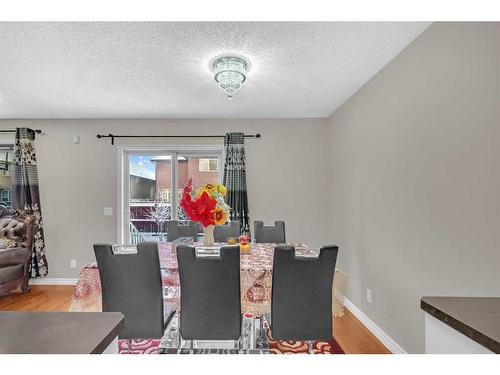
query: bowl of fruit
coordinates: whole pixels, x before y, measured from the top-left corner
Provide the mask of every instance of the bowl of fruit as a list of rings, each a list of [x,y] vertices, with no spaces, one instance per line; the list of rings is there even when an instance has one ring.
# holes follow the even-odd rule
[[[229,237],[227,240],[227,244],[230,245],[237,245],[238,243],[238,239],[235,237]]]

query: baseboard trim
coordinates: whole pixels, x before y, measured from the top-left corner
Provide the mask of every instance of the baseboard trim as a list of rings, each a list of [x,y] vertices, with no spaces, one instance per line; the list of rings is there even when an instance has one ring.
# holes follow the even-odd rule
[[[358,308],[350,301],[344,296],[343,301],[344,306],[364,325],[388,348],[393,354],[407,354],[407,352],[395,341],[377,325],[370,319]]]
[[[29,284],[32,285],[76,285],[76,284],[78,280],[77,278],[37,278],[33,279],[30,279]]]

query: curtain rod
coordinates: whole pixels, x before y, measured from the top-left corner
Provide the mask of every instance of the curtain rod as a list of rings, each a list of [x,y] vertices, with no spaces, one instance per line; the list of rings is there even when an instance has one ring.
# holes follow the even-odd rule
[[[16,133],[16,129],[0,129],[0,133]],[[41,134],[42,132],[42,130],[38,129],[34,130],[36,132],[34,133]]]
[[[115,138],[224,138],[226,135],[164,135],[115,135],[111,133],[107,135],[97,134],[97,139],[104,138],[111,138],[111,145],[114,145],[115,141]],[[261,138],[261,134],[257,133],[258,134],[245,134],[244,137],[247,138],[254,138],[258,139]]]

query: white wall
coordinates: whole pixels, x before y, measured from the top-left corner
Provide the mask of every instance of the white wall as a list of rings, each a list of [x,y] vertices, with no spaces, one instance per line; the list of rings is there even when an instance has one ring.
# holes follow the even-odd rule
[[[333,240],[326,235],[325,175],[320,172],[324,170],[325,143],[324,138],[326,128],[324,120],[305,119],[289,120],[193,120],[186,119],[154,120],[117,120],[0,120],[0,128],[11,128],[25,126],[45,131],[36,139],[42,210],[44,220],[49,267],[49,277],[78,277],[78,270],[68,268],[70,259],[76,259],[79,268],[93,260],[92,243],[102,241],[116,241],[117,231],[117,217],[103,216],[103,206],[113,206],[116,215],[117,193],[117,150],[108,140],[95,138],[97,133],[136,134],[223,134],[228,131],[260,132],[262,136],[261,140],[246,139],[248,192],[251,220],[285,220],[288,239],[318,246]],[[172,140],[142,140],[138,142],[173,144]],[[72,144],[73,134],[80,134],[81,144]],[[204,142],[190,139],[182,142],[189,144]],[[223,143],[222,139],[218,141],[204,141],[211,143],[216,142]]]
[[[328,229],[341,248],[340,267],[348,273],[348,298],[408,352],[422,352],[424,348],[424,314],[419,308],[420,297],[428,295],[500,296],[500,112],[499,81],[500,23],[438,23],[431,26],[329,118],[329,175],[330,217]],[[365,297],[367,288],[372,288],[374,303],[368,303]]]

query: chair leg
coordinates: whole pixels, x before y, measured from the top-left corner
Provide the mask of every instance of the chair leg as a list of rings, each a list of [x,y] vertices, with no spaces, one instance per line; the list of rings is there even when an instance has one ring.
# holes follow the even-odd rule
[[[306,342],[308,349],[307,353],[309,354],[313,354],[313,341],[311,340],[307,340],[304,342]]]

